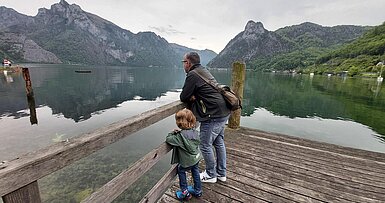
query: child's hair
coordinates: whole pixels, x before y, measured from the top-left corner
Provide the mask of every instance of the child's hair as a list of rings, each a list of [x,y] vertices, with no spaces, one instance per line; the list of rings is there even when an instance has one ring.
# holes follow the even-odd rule
[[[187,109],[183,109],[179,111],[175,114],[176,123],[179,128],[183,130],[188,129],[194,128],[196,123],[196,118],[190,110]]]

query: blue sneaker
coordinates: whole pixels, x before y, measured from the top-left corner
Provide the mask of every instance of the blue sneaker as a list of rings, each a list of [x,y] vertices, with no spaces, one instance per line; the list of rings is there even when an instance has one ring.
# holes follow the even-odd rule
[[[181,190],[177,190],[179,191],[176,191],[176,196],[179,200],[183,201],[187,201],[191,199],[192,197],[192,196],[189,192],[188,190],[184,190],[183,193]]]
[[[188,186],[188,192],[194,196],[197,197],[201,197],[202,195],[202,191],[198,192],[196,192],[194,188],[192,187],[194,186]]]

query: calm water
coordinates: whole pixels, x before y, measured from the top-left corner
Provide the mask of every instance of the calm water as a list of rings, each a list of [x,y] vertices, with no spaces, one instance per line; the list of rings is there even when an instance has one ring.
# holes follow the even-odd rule
[[[89,67],[54,65],[36,65],[28,65],[31,78],[36,109],[36,117],[31,116],[25,89],[25,82],[21,74],[0,74],[0,160],[9,160],[22,154],[80,134],[85,133],[156,107],[178,100],[180,90],[183,84],[185,75],[182,69],[133,68],[129,67]],[[241,125],[266,131],[276,132],[346,146],[385,153],[385,86],[374,79],[359,79],[319,76],[266,74],[247,72]],[[142,130],[82,160],[39,181],[43,200],[47,202],[78,202],[149,151],[163,142],[168,131],[176,127],[173,118],[170,117],[148,128]],[[167,157],[136,185],[118,198],[116,202],[138,201],[144,193],[169,167],[169,157]],[[212,70],[219,82],[230,84],[231,73],[224,70]],[[93,73],[74,73],[78,69],[91,69]],[[38,124],[31,124],[36,119]]]

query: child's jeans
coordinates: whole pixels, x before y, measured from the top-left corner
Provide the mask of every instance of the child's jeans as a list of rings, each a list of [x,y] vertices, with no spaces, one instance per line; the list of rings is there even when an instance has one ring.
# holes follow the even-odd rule
[[[198,167],[198,163],[192,166],[186,168],[182,167],[179,163],[177,170],[178,169],[179,184],[180,184],[181,191],[187,190],[188,185],[187,183],[186,172],[187,170],[191,170],[192,175],[194,184],[194,189],[196,193],[196,194],[200,194],[202,191],[201,183],[200,179],[200,175]]]

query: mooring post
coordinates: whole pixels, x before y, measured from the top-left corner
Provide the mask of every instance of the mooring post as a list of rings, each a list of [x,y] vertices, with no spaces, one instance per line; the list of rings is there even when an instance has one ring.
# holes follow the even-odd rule
[[[235,62],[233,63],[232,72],[232,83],[231,88],[240,99],[242,102],[243,98],[243,94],[245,78],[245,71],[246,67],[245,63],[241,62]],[[234,129],[236,129],[240,127],[241,108],[237,110],[233,111],[230,116],[228,123],[228,127]]]
[[[31,125],[35,124],[39,124],[38,123],[35,104],[34,95],[32,87],[31,79],[28,68],[22,68],[23,77],[26,83],[26,88],[28,105],[30,110],[30,121]]]

